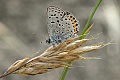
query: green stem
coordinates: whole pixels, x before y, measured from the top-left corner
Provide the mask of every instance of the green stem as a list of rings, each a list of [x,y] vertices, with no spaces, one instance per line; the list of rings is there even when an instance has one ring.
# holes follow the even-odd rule
[[[83,36],[80,37],[80,39],[82,39],[87,35],[84,35],[87,29],[88,29],[90,22],[94,15],[102,0],[99,0],[93,11],[88,20],[83,30],[82,34]],[[64,80],[69,68],[69,66],[68,67],[64,67],[63,73],[62,74],[60,78],[60,80]],[[71,62],[68,62],[68,63],[70,66]]]
[[[93,17],[96,11],[100,4],[102,0],[99,0],[94,9],[87,22],[82,32],[83,37],[82,35],[80,38],[81,39],[83,39],[86,35],[85,36],[84,34],[88,28],[91,20],[92,20]]]

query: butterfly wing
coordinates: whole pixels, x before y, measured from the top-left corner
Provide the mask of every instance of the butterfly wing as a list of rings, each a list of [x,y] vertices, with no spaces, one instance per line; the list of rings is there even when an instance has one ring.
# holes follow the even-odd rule
[[[50,6],[50,8],[49,6],[47,10],[48,16],[48,33],[50,38],[49,38],[48,42],[51,43],[51,44],[56,46],[62,42],[70,38],[75,36],[78,31],[78,26],[79,28],[78,22],[74,16],[70,13],[66,11],[65,11],[60,8],[54,6]]]
[[[57,7],[53,6],[49,6],[47,9],[48,17],[48,22],[47,20],[48,24],[48,32],[50,39],[49,38],[49,43],[52,43],[53,45],[57,45],[59,42],[60,41],[58,37],[59,37],[60,33],[59,35],[60,29],[60,25],[59,24],[60,20],[64,14],[64,11]]]
[[[63,40],[66,40],[72,37],[75,37],[77,34],[79,30],[79,26],[80,27],[78,22],[74,16],[72,16],[74,15],[66,11],[65,14],[62,19],[61,22],[62,26],[61,24],[61,29],[60,33],[63,37]]]

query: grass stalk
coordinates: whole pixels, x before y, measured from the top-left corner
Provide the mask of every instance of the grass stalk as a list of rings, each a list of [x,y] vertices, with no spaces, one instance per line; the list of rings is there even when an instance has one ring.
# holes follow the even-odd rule
[[[100,4],[102,1],[103,0],[98,0],[98,2],[95,7],[88,20],[82,32],[82,35],[84,35],[79,38],[81,39],[85,38],[86,34],[85,36],[84,33],[85,35],[88,28],[93,17]],[[65,66],[67,67],[64,67],[64,69],[59,80],[64,80],[69,69],[69,66]],[[70,65],[72,63],[70,62],[66,62]]]

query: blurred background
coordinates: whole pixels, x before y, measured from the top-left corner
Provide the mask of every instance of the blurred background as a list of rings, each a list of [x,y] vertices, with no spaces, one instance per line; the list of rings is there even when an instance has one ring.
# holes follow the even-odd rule
[[[72,13],[76,16],[80,23],[80,29],[79,33],[80,35],[86,23],[98,0],[0,0],[0,74],[3,74],[11,64],[13,64],[16,60],[21,59],[39,50],[41,51],[38,55],[48,48],[50,46],[44,42],[46,41],[44,40],[48,39],[47,26],[47,7],[51,5],[59,7]],[[120,80],[120,49],[120,4],[120,0],[103,0],[92,20],[90,24],[94,23],[95,24],[87,38],[91,38],[90,37],[102,32],[102,34],[98,38],[87,43],[86,45],[98,43],[102,42],[107,43],[113,40],[113,42],[118,44],[115,44],[109,45],[99,50],[94,51],[86,54],[82,56],[102,57],[101,58],[103,59],[99,60],[85,60],[72,62],[74,67],[70,67],[70,68],[66,77],[65,80]],[[0,80],[59,80],[59,78],[62,72],[63,68],[59,68],[61,69],[56,69],[50,72],[34,76],[28,76],[30,77],[23,76],[16,74],[12,74]],[[36,35],[33,34],[35,33]]]

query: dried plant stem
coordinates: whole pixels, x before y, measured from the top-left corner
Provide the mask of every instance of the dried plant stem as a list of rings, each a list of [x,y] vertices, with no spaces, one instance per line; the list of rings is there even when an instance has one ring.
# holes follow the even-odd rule
[[[100,4],[102,0],[99,0],[93,11],[88,20],[83,30],[82,34],[83,36],[80,37],[80,39],[83,39],[86,35],[83,34],[85,34],[91,21],[91,20],[93,17],[96,11]],[[66,75],[68,71],[69,66],[66,67],[65,66],[62,74],[60,78],[60,80],[64,80]],[[70,62],[66,62],[70,65],[72,63]]]
[[[10,74],[18,74],[26,76],[33,75],[42,74],[50,71],[57,68],[68,66],[72,66],[70,65],[69,65],[70,63],[69,64],[66,62],[70,62],[74,61],[78,60],[95,59],[100,59],[102,58],[94,57],[85,57],[81,56],[81,54],[85,54],[85,53],[100,49],[101,48],[102,48],[112,43],[110,42],[106,44],[102,43],[98,43],[93,45],[84,46],[82,45],[89,41],[94,39],[95,38],[87,39],[76,40],[76,37],[73,37],[75,38],[71,38],[65,41],[56,47],[52,47],[52,46],[50,47],[40,55],[35,57],[27,57],[23,59],[19,60],[12,64],[4,74],[0,76],[0,79]],[[78,39],[80,36],[77,37]],[[67,67],[66,69],[68,69]]]

